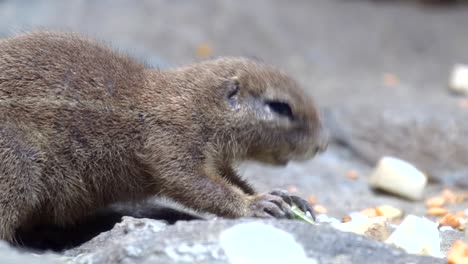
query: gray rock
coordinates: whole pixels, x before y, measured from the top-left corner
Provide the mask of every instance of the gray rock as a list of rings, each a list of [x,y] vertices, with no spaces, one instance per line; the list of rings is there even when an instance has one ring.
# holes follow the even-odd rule
[[[442,181],[444,184],[466,186],[468,185],[468,165],[465,160],[468,155],[468,126],[465,113],[460,113],[455,109],[442,108],[432,109],[423,106],[405,107],[384,107],[372,105],[354,105],[328,110],[325,115],[328,126],[334,140],[349,147],[371,164],[375,164],[382,156],[388,155],[400,158],[412,163],[435,179]]]
[[[43,254],[34,254],[30,252],[25,252],[14,248],[9,245],[4,241],[0,241],[0,262],[3,264],[16,264],[21,263],[36,264],[40,264],[45,263],[52,264],[67,263],[69,260],[69,258],[61,256],[57,254],[49,253],[47,252]]]
[[[443,254],[447,254],[449,250],[455,241],[459,240],[463,240],[464,233],[460,231],[456,230],[446,230],[440,232],[441,242],[441,251]]]
[[[422,256],[410,255],[382,243],[350,233],[341,232],[326,226],[314,226],[298,221],[253,220],[251,219],[179,222],[174,225],[168,226],[158,221],[146,219],[136,219],[129,217],[125,217],[123,222],[117,225],[111,231],[103,233],[80,247],[64,252],[77,263],[220,263],[229,263],[220,241],[220,235],[231,227],[244,223],[258,222],[275,227],[288,233],[300,244],[311,262],[324,263],[443,263],[443,260]],[[245,234],[246,240],[250,237]],[[268,237],[274,240],[274,236]],[[289,249],[284,247],[285,252]],[[259,243],[259,248],[263,245]]]

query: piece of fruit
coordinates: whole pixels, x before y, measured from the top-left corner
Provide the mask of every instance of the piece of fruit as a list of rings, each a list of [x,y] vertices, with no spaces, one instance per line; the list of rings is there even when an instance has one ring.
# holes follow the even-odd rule
[[[417,200],[421,199],[424,190],[427,183],[427,177],[420,171],[412,165],[399,159],[391,157],[383,157],[378,163],[374,171],[369,178],[369,183],[372,187],[384,190],[391,193],[413,200]]]
[[[441,241],[439,231],[437,227],[437,224],[425,218],[418,217],[413,215],[408,215],[389,237],[386,242],[404,250],[408,253],[415,254],[432,255],[430,256],[441,257],[442,255],[440,248]]]

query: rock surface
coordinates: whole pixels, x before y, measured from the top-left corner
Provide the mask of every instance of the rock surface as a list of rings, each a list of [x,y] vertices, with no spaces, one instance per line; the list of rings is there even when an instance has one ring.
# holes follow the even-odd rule
[[[177,260],[181,263],[230,263],[220,243],[220,233],[238,224],[254,221],[275,227],[292,234],[294,238],[305,250],[307,257],[320,263],[364,263],[445,263],[440,259],[410,255],[384,244],[355,234],[342,232],[325,226],[314,226],[296,221],[248,220],[225,220],[180,222],[170,226],[154,220],[125,217],[123,222],[118,224],[111,231],[103,233],[90,241],[77,248],[68,251],[64,253],[77,263],[173,263]],[[284,248],[286,253],[289,248]]]
[[[69,260],[68,258],[57,254],[52,253],[48,253],[36,254],[22,250],[19,250],[10,246],[6,242],[0,241],[0,262],[3,264],[16,264],[20,263],[37,264],[62,264]]]

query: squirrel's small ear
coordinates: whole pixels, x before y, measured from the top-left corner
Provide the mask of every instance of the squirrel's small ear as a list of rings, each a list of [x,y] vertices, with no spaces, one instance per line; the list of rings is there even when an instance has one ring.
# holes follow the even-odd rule
[[[232,99],[233,97],[237,95],[240,89],[240,82],[238,77],[237,76],[233,76],[235,77],[230,78],[227,85],[227,95],[228,99]]]

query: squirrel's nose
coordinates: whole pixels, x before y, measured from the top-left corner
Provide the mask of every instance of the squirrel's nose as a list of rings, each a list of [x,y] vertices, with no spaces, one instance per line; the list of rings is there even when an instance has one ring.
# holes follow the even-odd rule
[[[321,153],[325,151],[328,147],[329,141],[329,135],[327,130],[323,128],[322,128],[319,133],[317,140],[316,151],[316,153]]]

